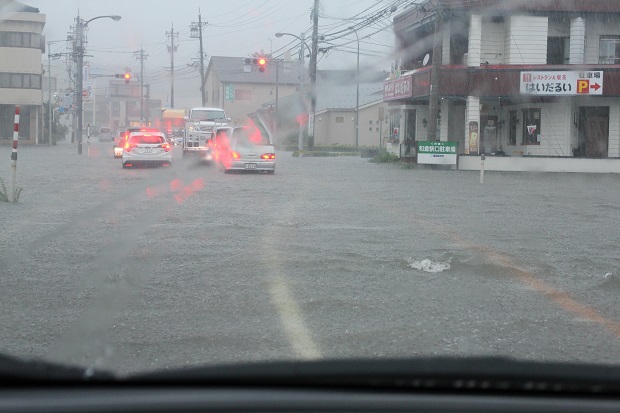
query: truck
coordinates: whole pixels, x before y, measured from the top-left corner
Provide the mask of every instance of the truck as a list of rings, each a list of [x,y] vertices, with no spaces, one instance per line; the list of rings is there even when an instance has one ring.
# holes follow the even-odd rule
[[[183,141],[183,156],[192,155],[197,155],[209,162],[213,160],[212,147],[212,139],[215,135],[216,129],[229,126],[231,119],[227,117],[223,109],[211,107],[197,107],[189,110],[188,116],[185,119],[185,135]]]

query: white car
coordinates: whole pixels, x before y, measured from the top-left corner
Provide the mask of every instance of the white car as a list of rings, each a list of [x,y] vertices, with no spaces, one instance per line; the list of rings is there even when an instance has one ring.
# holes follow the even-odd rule
[[[170,144],[166,140],[164,134],[160,132],[135,132],[130,134],[123,147],[122,158],[122,164],[123,168],[127,168],[135,166],[171,166],[173,161]]]

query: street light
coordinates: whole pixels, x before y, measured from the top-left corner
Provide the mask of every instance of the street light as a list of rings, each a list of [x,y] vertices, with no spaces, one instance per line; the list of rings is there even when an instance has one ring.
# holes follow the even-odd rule
[[[77,128],[78,154],[82,155],[82,129],[83,121],[82,116],[83,106],[83,69],[84,47],[83,30],[91,22],[97,19],[105,18],[109,18],[115,21],[119,21],[122,17],[118,15],[110,15],[98,16],[85,21],[82,20],[78,14],[76,25],[77,57],[77,66],[79,71],[77,79],[77,92],[76,101],[77,123],[78,123]]]
[[[354,31],[356,35],[357,41],[357,64],[356,87],[356,99],[355,122],[355,146],[358,147],[359,141],[359,83],[360,71],[359,67],[360,45],[358,33],[356,29],[352,26],[347,29]]]
[[[295,35],[290,33],[285,33],[279,32],[274,35],[279,38],[285,35],[291,36],[297,38],[301,43],[300,47],[301,51],[300,53],[301,65],[302,68],[300,78],[300,89],[301,101],[304,102],[305,64],[305,58],[304,45],[306,46],[312,55],[310,47],[306,44],[305,39],[305,33],[302,32],[300,36]],[[300,120],[299,124],[298,149],[301,157],[303,150],[303,125],[301,121]]]

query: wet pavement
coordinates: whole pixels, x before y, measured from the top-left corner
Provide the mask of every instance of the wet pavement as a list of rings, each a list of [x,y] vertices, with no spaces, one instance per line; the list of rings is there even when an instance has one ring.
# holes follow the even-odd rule
[[[0,340],[0,352],[104,368],[124,373],[201,364],[323,358],[500,355],[523,359],[617,363],[620,358],[620,178],[615,175],[519,173],[487,173],[481,186],[477,172],[415,170],[353,157],[293,158],[289,152],[278,152],[276,174],[224,174],[217,169],[182,157],[177,147],[172,168],[123,170],[109,143],[95,143],[79,157],[75,146],[65,143],[52,147],[20,147],[17,182],[24,189],[19,204],[0,203],[0,322],[4,327]],[[0,176],[8,180],[10,146],[1,146]]]

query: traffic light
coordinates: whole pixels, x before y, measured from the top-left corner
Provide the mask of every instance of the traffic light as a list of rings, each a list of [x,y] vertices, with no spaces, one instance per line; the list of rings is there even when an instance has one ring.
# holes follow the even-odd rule
[[[130,81],[132,77],[131,73],[127,72],[123,74],[115,74],[114,77],[116,78],[120,78],[124,79],[126,84],[128,84]]]
[[[262,57],[260,58],[245,58],[243,59],[243,63],[246,67],[257,66],[260,72],[264,72],[267,62],[266,58]],[[245,71],[249,71],[250,69],[249,68]]]

